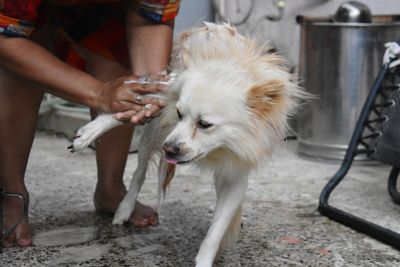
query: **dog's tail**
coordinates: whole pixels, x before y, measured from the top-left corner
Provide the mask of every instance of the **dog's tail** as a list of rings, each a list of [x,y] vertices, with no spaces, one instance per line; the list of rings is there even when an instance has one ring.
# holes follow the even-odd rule
[[[176,165],[165,162],[161,157],[160,159],[158,171],[159,182],[158,189],[158,195],[157,210],[159,210],[161,201],[161,196],[165,197],[166,188],[168,187],[173,178],[175,173]]]

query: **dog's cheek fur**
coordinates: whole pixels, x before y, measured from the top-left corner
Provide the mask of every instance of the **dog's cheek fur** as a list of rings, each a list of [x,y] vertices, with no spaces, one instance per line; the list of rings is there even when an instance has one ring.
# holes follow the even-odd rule
[[[180,81],[178,81],[169,86],[168,91],[167,97],[167,101],[168,105],[162,110],[161,115],[160,123],[160,127],[170,127],[176,124],[179,120],[177,115],[176,104],[179,98],[180,92],[180,88],[181,86]]]
[[[240,162],[245,165],[250,166],[256,167],[260,161],[264,159],[267,153],[272,152],[271,147],[271,142],[270,133],[266,132],[269,130],[264,128],[263,135],[256,133],[262,131],[260,128],[260,124],[249,117],[249,121],[242,125],[243,126],[236,127],[230,131],[230,135],[225,139],[225,145],[228,150],[239,160],[234,161],[238,163]],[[231,157],[231,161],[233,161],[233,157]]]
[[[294,85],[289,81],[278,79],[270,79],[249,89],[247,95],[246,104],[248,108],[248,113],[247,128],[252,136],[253,142],[247,142],[248,150],[252,149],[252,153],[248,153],[249,159],[254,165],[267,156],[270,156],[277,146],[278,144],[282,143],[285,133],[287,130],[287,119],[291,110],[292,102],[293,101],[288,95],[288,93]]]

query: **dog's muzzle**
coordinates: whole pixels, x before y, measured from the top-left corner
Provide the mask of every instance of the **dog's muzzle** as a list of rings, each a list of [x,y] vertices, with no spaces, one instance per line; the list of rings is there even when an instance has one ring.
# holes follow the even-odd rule
[[[196,154],[195,156],[192,150],[187,148],[183,143],[167,142],[162,147],[165,153],[165,159],[168,163],[175,164],[186,164],[191,162],[201,157],[202,157],[203,154]]]
[[[171,158],[172,159],[176,157],[180,153],[180,149],[178,145],[176,143],[170,142],[165,142],[162,148],[164,151],[167,158]]]

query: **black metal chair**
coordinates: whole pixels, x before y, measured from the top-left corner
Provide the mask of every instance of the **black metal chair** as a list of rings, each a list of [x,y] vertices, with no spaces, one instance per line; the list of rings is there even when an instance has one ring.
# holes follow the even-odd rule
[[[326,185],[321,193],[319,203],[319,210],[321,214],[331,219],[374,238],[395,248],[400,249],[400,234],[376,224],[334,207],[328,203],[330,195],[337,185],[343,180],[350,169],[355,158],[360,155],[365,155],[370,158],[383,162],[392,166],[388,181],[388,191],[393,200],[396,204],[400,204],[400,194],[396,187],[400,169],[400,65],[392,66],[399,63],[399,57],[391,57],[386,60],[373,84],[372,89],[363,107],[341,166],[337,172]]]

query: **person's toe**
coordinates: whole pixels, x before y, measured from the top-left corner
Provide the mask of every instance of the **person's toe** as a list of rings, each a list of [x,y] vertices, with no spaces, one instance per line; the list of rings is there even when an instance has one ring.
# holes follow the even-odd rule
[[[149,206],[144,205],[137,201],[136,203],[134,212],[132,216],[133,221],[136,227],[136,224],[148,226],[154,226],[158,224],[158,215],[156,211],[152,208]]]
[[[158,215],[157,213],[154,213],[150,214],[147,218],[149,225],[153,226],[158,225]]]
[[[28,233],[29,232],[25,233],[19,237],[17,239],[17,245],[20,247],[27,247],[32,246],[33,243],[31,234],[30,232]]]
[[[131,221],[135,227],[144,228],[149,226],[149,222],[147,218],[144,217],[134,216],[131,219]]]
[[[26,238],[22,238],[17,240],[17,245],[20,247],[27,247],[32,246],[32,239]]]
[[[17,246],[22,247],[27,247],[32,246],[32,234],[28,223],[26,222],[24,222],[20,224],[15,231],[16,233],[16,240]]]

